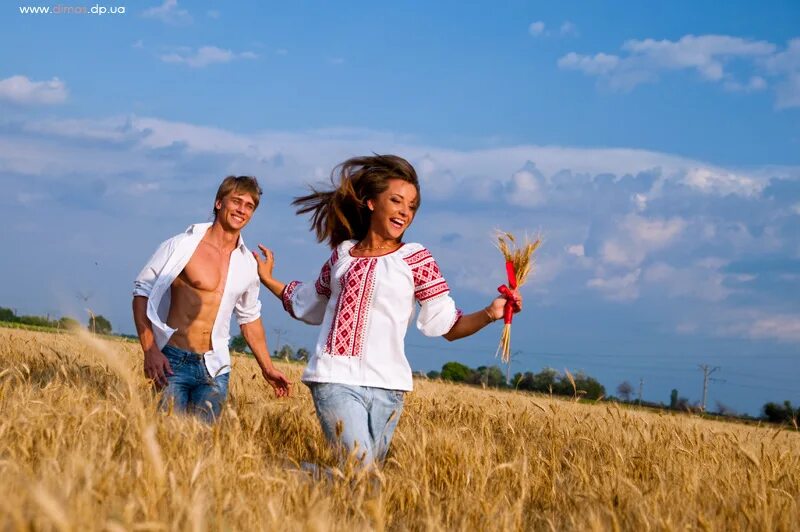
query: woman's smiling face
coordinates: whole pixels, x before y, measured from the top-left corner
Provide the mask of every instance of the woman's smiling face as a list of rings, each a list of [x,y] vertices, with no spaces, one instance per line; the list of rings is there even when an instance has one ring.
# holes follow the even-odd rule
[[[412,222],[418,206],[416,186],[408,182],[400,179],[388,179],[388,188],[373,199],[367,200],[367,204],[371,212],[370,231],[385,239],[399,240],[407,228]]]

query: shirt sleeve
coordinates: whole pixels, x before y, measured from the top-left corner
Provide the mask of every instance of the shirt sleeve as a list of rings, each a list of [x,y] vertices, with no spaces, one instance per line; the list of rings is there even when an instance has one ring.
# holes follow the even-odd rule
[[[421,308],[416,323],[418,329],[426,336],[441,336],[450,331],[462,314],[461,310],[457,308],[454,301],[450,295],[449,287],[436,262],[427,249],[423,248],[408,257],[406,261],[411,268],[414,281],[414,291],[415,297]]]
[[[161,243],[158,248],[137,276],[134,282],[133,296],[137,296],[150,297],[154,285],[158,277],[161,273],[169,258],[174,250],[175,242],[175,238],[173,237]]]
[[[309,324],[318,325],[322,323],[327,305],[331,295],[331,271],[338,257],[338,253],[335,249],[331,256],[323,265],[317,280],[313,283],[308,283],[293,281],[286,285],[282,294],[283,308],[294,318]]]
[[[239,325],[247,324],[260,318],[261,314],[261,303],[259,299],[260,282],[257,276],[255,280],[239,298],[235,304],[234,311]]]

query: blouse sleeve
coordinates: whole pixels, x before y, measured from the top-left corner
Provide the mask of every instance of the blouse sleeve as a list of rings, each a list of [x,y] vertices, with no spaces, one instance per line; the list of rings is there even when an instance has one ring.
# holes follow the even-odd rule
[[[405,259],[412,271],[415,289],[415,297],[421,307],[416,324],[418,329],[426,336],[441,336],[450,331],[462,314],[461,310],[456,308],[455,302],[450,295],[449,287],[440,270],[437,263],[427,249],[423,248]]]
[[[337,251],[335,249],[330,258],[323,265],[316,281],[312,283],[293,281],[286,285],[282,294],[282,300],[284,308],[293,318],[315,326],[322,323],[326,307],[331,295],[331,270],[338,257]]]

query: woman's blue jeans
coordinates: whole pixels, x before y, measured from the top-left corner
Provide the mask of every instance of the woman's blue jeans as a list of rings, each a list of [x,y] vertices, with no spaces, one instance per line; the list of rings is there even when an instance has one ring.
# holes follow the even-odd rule
[[[383,461],[388,451],[392,437],[402,411],[405,392],[373,387],[347,385],[335,383],[318,383],[308,382],[320,424],[327,440],[337,448],[342,459],[353,452],[364,466]]]
[[[230,372],[212,378],[207,371],[202,355],[180,349],[169,344],[164,347],[162,351],[167,358],[173,371],[173,375],[168,375],[168,383],[163,392],[160,405],[162,409],[168,409],[171,404],[174,411],[191,413],[210,423],[218,418],[227,395]]]

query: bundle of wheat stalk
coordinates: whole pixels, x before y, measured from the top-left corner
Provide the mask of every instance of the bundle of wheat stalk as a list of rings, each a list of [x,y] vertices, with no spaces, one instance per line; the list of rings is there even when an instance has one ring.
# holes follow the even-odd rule
[[[508,363],[510,359],[510,333],[513,314],[516,309],[516,304],[512,298],[512,291],[522,286],[526,281],[535,262],[533,254],[542,242],[539,237],[532,241],[526,236],[522,244],[518,245],[513,234],[498,230],[497,237],[497,246],[505,258],[508,284],[498,287],[498,291],[508,298],[504,310],[504,327],[496,354],[501,356],[503,362]]]

